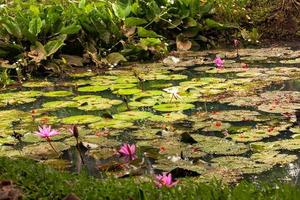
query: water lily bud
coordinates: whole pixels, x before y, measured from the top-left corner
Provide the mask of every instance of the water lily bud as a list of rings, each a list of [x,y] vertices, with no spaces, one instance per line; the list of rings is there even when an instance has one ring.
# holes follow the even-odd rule
[[[73,136],[76,138],[80,137],[79,136],[79,133],[78,129],[76,125],[74,125],[72,129]]]

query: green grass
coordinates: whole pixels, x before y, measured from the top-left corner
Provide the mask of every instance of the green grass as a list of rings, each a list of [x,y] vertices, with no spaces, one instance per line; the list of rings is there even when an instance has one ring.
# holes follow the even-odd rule
[[[234,200],[253,199],[257,200],[262,199],[299,199],[300,193],[300,189],[291,185],[281,184],[275,187],[275,184],[256,184],[247,182],[243,182],[233,187],[221,185],[220,183],[213,182],[209,184],[198,183],[194,183],[190,181],[182,181],[175,187],[170,189],[166,188],[159,189],[154,186],[153,182],[136,182],[133,178],[119,179],[108,179],[102,180],[91,177],[86,174],[73,174],[65,172],[59,172],[48,167],[29,160],[13,160],[6,158],[0,158],[0,180],[9,179],[14,181],[22,190],[26,199],[62,199],[70,193],[74,193],[82,199],[145,199],[149,200],[154,199],[202,199],[206,200],[213,199],[230,199]]]

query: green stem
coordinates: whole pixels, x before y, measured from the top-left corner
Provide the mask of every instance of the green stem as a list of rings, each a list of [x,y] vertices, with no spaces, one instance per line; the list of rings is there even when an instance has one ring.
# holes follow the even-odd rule
[[[85,164],[83,158],[83,157],[79,148],[79,142],[77,137],[76,140],[76,148],[80,156],[80,157],[82,164]]]
[[[55,153],[59,156],[60,156],[60,155],[56,149],[54,147],[51,142],[50,138],[47,138],[47,141]]]
[[[174,94],[173,96],[173,93],[170,100],[170,104],[172,102]]]

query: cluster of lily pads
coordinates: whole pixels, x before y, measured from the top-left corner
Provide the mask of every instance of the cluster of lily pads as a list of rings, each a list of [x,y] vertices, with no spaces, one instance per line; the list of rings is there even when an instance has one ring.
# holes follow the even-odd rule
[[[94,168],[101,172],[119,177],[130,175],[140,177],[146,174],[156,174],[162,172],[169,172],[157,177],[159,188],[164,182],[166,186],[174,186],[171,175],[178,177],[192,176],[195,181],[207,181],[214,177],[227,182],[233,182],[240,179],[246,174],[258,174],[269,171],[275,166],[282,166],[300,159],[295,152],[300,149],[300,128],[296,122],[295,111],[300,108],[300,69],[298,59],[299,51],[293,51],[287,48],[274,48],[272,49],[239,49],[239,59],[236,59],[236,52],[221,51],[178,53],[173,55],[181,60],[175,63],[173,58],[166,59],[160,63],[137,64],[118,70],[104,72],[100,74],[88,71],[69,74],[69,78],[64,81],[56,80],[35,80],[23,83],[21,88],[3,90],[0,94],[0,156],[19,157],[28,157],[55,167],[67,169],[72,167],[78,157],[73,155],[73,147],[77,147],[82,161],[93,161]],[[39,126],[50,126],[54,127],[60,134],[51,135],[51,145],[36,133]],[[78,129],[78,140],[74,140],[69,130],[74,124]],[[130,156],[121,160],[115,153]],[[55,151],[64,156],[58,157]],[[129,145],[134,143],[134,149]]]

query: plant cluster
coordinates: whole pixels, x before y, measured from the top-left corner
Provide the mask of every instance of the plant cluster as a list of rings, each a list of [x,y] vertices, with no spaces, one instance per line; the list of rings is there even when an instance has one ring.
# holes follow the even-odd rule
[[[64,57],[63,54],[83,56],[83,62],[91,62],[99,66],[116,66],[120,61],[155,58],[159,58],[169,50],[176,47],[181,50],[197,49],[214,45],[213,40],[215,31],[233,27],[224,25],[212,19],[213,2],[204,2],[197,0],[117,0],[111,1],[107,0],[95,1],[89,0],[72,1],[62,0],[40,1],[36,0],[26,1],[18,0],[14,1],[8,1],[0,6],[0,64],[3,69],[17,69],[19,76],[23,72],[31,72],[40,68],[60,72],[64,71],[62,66],[73,63],[74,57]]]

